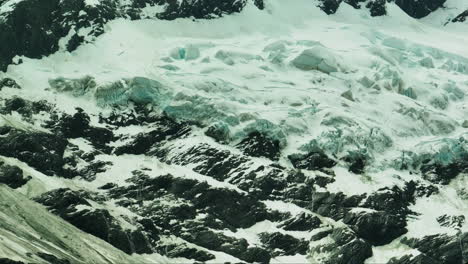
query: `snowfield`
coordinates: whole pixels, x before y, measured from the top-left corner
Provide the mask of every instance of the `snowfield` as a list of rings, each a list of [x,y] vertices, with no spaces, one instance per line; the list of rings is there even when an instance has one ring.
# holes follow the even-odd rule
[[[442,216],[468,218],[468,33],[468,24],[443,24],[455,11],[438,10],[421,20],[411,18],[393,3],[387,3],[387,16],[371,17],[368,11],[342,4],[335,15],[327,15],[306,0],[285,1],[269,0],[262,11],[249,2],[242,12],[212,20],[178,19],[171,21],[148,19],[133,21],[120,18],[105,24],[103,35],[71,52],[64,49],[41,59],[17,57],[22,63],[10,66],[0,77],[14,79],[22,88],[1,88],[0,107],[16,96],[30,102],[44,100],[62,113],[73,115],[79,107],[90,117],[89,126],[111,130],[115,138],[101,149],[88,137],[70,137],[63,155],[73,157],[79,152],[93,153],[94,161],[107,164],[100,170],[83,177],[90,161],[80,155],[80,162],[69,166],[79,174],[63,178],[55,170],[51,176],[17,156],[0,153],[3,163],[19,167],[30,180],[16,191],[0,184],[0,236],[0,257],[21,261],[43,261],[25,252],[44,252],[73,262],[145,263],[193,263],[195,258],[167,253],[171,245],[183,244],[214,256],[203,261],[210,263],[233,262],[262,262],[232,250],[201,243],[202,237],[190,238],[190,227],[175,228],[177,221],[202,221],[212,214],[217,219],[206,229],[247,243],[247,248],[264,248],[271,253],[270,263],[414,263],[396,261],[405,255],[434,257],[420,244],[404,241],[436,235],[458,238],[461,257],[451,256],[436,263],[456,264],[450,260],[468,261],[468,222],[442,224]],[[31,201],[38,201],[70,223],[69,210],[65,213],[43,196],[59,188],[68,188],[72,192],[88,192],[87,201],[75,206],[73,215],[85,210],[105,210],[126,235],[134,236],[143,220],[156,215],[162,219],[169,209],[150,214],[150,208],[196,208],[193,217],[174,219],[158,229],[157,250],[139,252],[135,239],[129,252],[105,238],[88,235]],[[302,214],[319,219],[320,227],[303,230],[286,230],[285,218],[259,217],[250,224],[232,223],[222,215],[228,211],[231,197],[225,196],[227,207],[216,212],[218,204],[201,207],[196,201],[203,193],[191,197],[168,188],[163,194],[150,188],[148,183],[167,175],[178,179],[207,184],[206,190],[221,190],[250,199],[265,211],[300,218]],[[127,125],[111,125],[101,121],[115,113],[124,113],[138,105],[145,105],[156,115],[162,114],[187,126],[173,135],[159,123],[146,122]],[[307,198],[291,198],[274,189],[268,194],[253,192],[255,180],[276,172],[295,195],[300,193],[286,175],[296,170],[312,181],[298,182],[297,186],[310,185],[313,190],[304,194]],[[18,112],[0,114],[0,125],[23,131],[57,134],[53,127],[43,125],[54,115],[45,110],[28,118]],[[405,189],[410,181],[416,182],[421,194],[394,212],[386,211],[395,201],[386,197],[370,207],[367,203],[373,194]],[[364,216],[385,214],[386,224],[396,215],[403,218],[405,232],[388,235],[402,226],[387,226],[380,241],[365,233],[374,227],[359,227]],[[357,205],[336,204],[346,217],[317,205],[316,193],[340,193],[345,197],[361,197]],[[255,131],[276,143],[278,154],[256,156],[245,151],[253,146],[243,144]],[[304,156],[321,150],[334,164],[325,169],[307,165]],[[306,248],[290,250],[277,245],[262,234],[276,232]],[[156,130],[169,135],[158,142],[143,143],[142,151],[129,149],[140,135],[149,135]],[[364,257],[360,259],[345,255],[349,252],[333,234],[347,229],[357,246],[350,251]],[[448,1],[449,6],[463,9],[462,2]],[[319,187],[318,178],[331,180]],[[37,229],[37,225],[52,226],[50,230]],[[368,243],[371,253],[361,249]],[[268,152],[264,146],[255,152]],[[191,209],[180,209],[188,215]]]

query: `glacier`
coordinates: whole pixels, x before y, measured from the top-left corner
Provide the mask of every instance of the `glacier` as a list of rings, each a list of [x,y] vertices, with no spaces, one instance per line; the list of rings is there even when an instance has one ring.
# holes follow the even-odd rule
[[[0,213],[0,260],[47,263],[50,256],[72,263],[102,262],[117,263],[326,263],[361,264],[464,263],[468,261],[468,174],[468,26],[464,21],[448,23],[468,8],[461,0],[440,1],[446,8],[428,6],[421,11],[410,9],[418,1],[349,1],[268,0],[262,1],[228,1],[213,11],[204,1],[175,1],[164,6],[161,0],[130,6],[121,1],[114,7],[123,12],[80,29],[77,36],[85,38],[73,49],[61,44],[44,56],[19,52],[0,75],[0,173],[20,171],[23,178],[19,187],[0,177],[0,194],[3,198]],[[86,10],[112,11],[106,1],[86,1]],[[0,17],[16,10],[13,1],[0,2]],[[72,39],[73,29],[60,37],[62,44]],[[121,14],[138,14],[143,9],[145,16],[131,19]],[[384,7],[385,15],[376,15],[377,7]],[[43,230],[47,223],[59,229]]]

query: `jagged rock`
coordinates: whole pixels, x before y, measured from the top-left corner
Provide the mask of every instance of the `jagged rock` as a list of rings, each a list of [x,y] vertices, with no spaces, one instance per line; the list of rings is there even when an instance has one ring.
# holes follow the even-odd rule
[[[349,168],[348,170],[356,174],[362,174],[364,171],[367,161],[368,157],[365,155],[361,153],[349,153],[343,160],[350,164]]]
[[[406,222],[403,217],[390,214],[385,212],[379,211],[368,212],[364,210],[360,211],[352,211],[347,213],[342,221],[350,226],[356,232],[358,236],[365,239],[374,245],[384,245],[389,243],[396,238],[404,234],[408,231],[406,228]]]
[[[32,115],[40,113],[40,112],[53,113],[54,109],[52,105],[43,100],[39,101],[29,101],[19,97],[14,96],[14,97],[5,100],[5,104],[3,108],[0,109],[0,112],[6,114],[11,114],[12,112],[16,112],[23,116],[27,120],[31,119]]]
[[[18,261],[13,260],[8,258],[0,258],[0,264],[25,264],[24,262]]]
[[[68,142],[67,140],[60,136],[41,132],[34,132],[21,130],[13,128],[6,128],[6,132],[0,139],[0,155],[16,158],[35,168],[46,175],[51,175],[56,174],[60,176],[64,162],[63,155]]]
[[[446,214],[441,216],[440,216],[436,219],[439,223],[442,226],[446,227],[461,228],[465,222],[465,217],[464,215],[452,216]]]
[[[468,245],[468,233],[463,233],[459,232],[457,235],[451,236],[444,234],[438,234],[434,235],[426,236],[420,239],[416,238],[406,238],[402,239],[402,243],[407,245],[420,251],[427,257],[443,264],[460,263],[466,263],[468,260],[468,247],[465,245]]]
[[[106,128],[102,127],[95,127],[90,125],[90,119],[89,115],[85,113],[83,109],[79,108],[76,108],[76,113],[72,116],[64,114],[60,117],[54,117],[52,121],[49,121],[46,127],[51,129],[62,135],[66,138],[84,138],[88,140],[97,148],[109,154],[110,150],[106,145],[114,139],[114,135],[112,131]]]
[[[319,7],[328,15],[333,14],[335,13],[340,5],[342,0],[324,0],[320,1]]]
[[[170,175],[166,175],[153,178],[149,178],[145,176],[131,178],[134,184],[127,187],[112,188],[109,192],[111,197],[118,198],[126,197],[131,198],[135,198],[139,194],[139,199],[151,201],[168,193],[191,202],[195,209],[213,216],[222,221],[225,228],[235,229],[236,228],[246,228],[252,226],[257,222],[267,219],[268,215],[265,205],[249,196],[240,193],[234,190],[223,188],[210,188],[208,184],[194,180],[177,178]]]
[[[388,264],[444,264],[440,262],[423,254],[420,254],[416,256],[412,255],[406,255],[402,257],[399,258],[395,257],[389,260]]]
[[[333,228],[335,229],[327,230],[315,235],[311,239],[310,257],[312,261],[327,264],[361,264],[368,258],[372,256],[372,247],[370,244],[359,238],[350,230],[346,228]]]
[[[368,8],[370,12],[371,16],[382,16],[387,14],[386,5],[386,0],[372,0],[367,3],[366,8]]]
[[[56,257],[56,256],[49,254],[40,252],[36,254],[38,256],[44,260],[51,264],[71,264],[71,262],[70,261],[66,259],[61,259]]]
[[[464,120],[466,121],[463,121],[462,126],[464,128],[468,128],[468,120]]]
[[[283,228],[284,230],[293,231],[309,231],[313,229],[318,228],[322,223],[322,221],[316,216],[309,214],[303,212],[294,217],[283,222],[279,227]]]
[[[274,233],[260,233],[259,236],[260,240],[266,247],[272,251],[272,256],[289,255],[294,255],[298,254],[305,255],[308,249],[308,241],[298,239],[290,235],[280,233],[279,231]]]
[[[464,173],[468,172],[468,153],[462,153],[460,158],[444,164],[445,163],[434,161],[428,160],[424,161],[421,167],[421,171],[425,179],[431,182],[435,183],[439,183],[445,185],[449,184],[451,180],[457,177],[460,173]]]
[[[49,210],[83,231],[98,237],[108,242],[112,245],[128,254],[136,253],[140,254],[147,253],[153,253],[151,245],[149,245],[145,235],[143,235],[140,229],[132,230],[125,230],[119,225],[117,220],[105,209],[94,209],[87,200],[90,196],[85,193],[81,193],[63,188],[50,191],[33,199],[46,206]],[[77,208],[77,206],[81,206],[86,208]]]
[[[418,186],[416,182],[411,181],[406,183],[404,189],[397,186],[390,187],[385,187],[378,190],[368,195],[364,202],[362,204],[363,207],[386,212],[397,215],[403,215],[412,214],[412,211],[408,207],[415,202],[415,196],[418,190]]]
[[[284,171],[278,168],[268,166],[268,167],[262,165],[253,171],[246,173],[241,172],[229,180],[230,183],[235,184],[241,189],[246,191],[256,199],[272,199],[280,197],[283,191],[284,191],[288,184],[284,177]]]
[[[232,154],[230,151],[218,149],[204,143],[189,148],[189,149],[168,160],[164,152],[158,155],[159,157],[167,162],[180,165],[197,164],[197,166],[193,169],[194,171],[204,175],[209,176],[221,181],[229,177],[229,173],[234,170],[239,168],[243,164],[247,163],[249,161],[245,156]]]
[[[189,230],[181,234],[182,238],[190,242],[206,248],[212,250],[221,251],[234,256],[242,260],[253,262],[268,263],[271,257],[269,253],[264,249],[259,248],[255,247],[248,248],[248,244],[247,240],[243,239],[238,239],[231,237],[229,237],[221,233],[214,232],[210,230],[205,227],[198,227]]]
[[[205,132],[205,135],[212,138],[217,142],[222,143],[226,142],[229,138],[230,137],[230,133],[228,125],[223,122],[219,122],[213,124],[209,126]]]
[[[311,152],[307,154],[297,154],[289,155],[288,158],[296,169],[319,170],[325,168],[330,168],[336,165],[336,161],[330,159],[327,155],[322,152]]]
[[[279,140],[272,139],[266,135],[262,133],[256,131],[249,134],[240,143],[235,146],[239,148],[247,155],[255,157],[264,157],[268,158],[272,160],[278,160],[280,152],[280,144]]]
[[[0,183],[6,184],[7,185],[12,188],[18,188],[22,186],[27,183],[30,178],[31,177],[25,178],[23,176],[23,171],[18,167],[5,164],[3,161],[0,161]]]
[[[10,78],[2,78],[4,79],[0,79],[0,90],[4,87],[14,88],[19,89],[21,89],[21,86],[17,84],[18,83],[14,80]]]
[[[390,0],[395,2],[400,8],[410,16],[416,18],[420,18],[424,17],[428,15],[432,12],[442,7],[446,0],[422,0],[424,1],[418,0]]]
[[[311,203],[313,211],[321,215],[333,218],[333,219],[338,220],[342,219],[349,210],[354,207],[358,207],[360,203],[365,197],[365,195],[357,196],[352,196],[348,197],[341,193],[319,192],[313,192],[312,199]]]
[[[183,258],[192,259],[198,261],[202,261],[202,262],[211,260],[215,258],[216,257],[212,254],[208,252],[191,247],[189,247],[185,244],[171,244],[169,245],[165,245],[161,247],[160,246],[160,251],[165,255],[168,257],[175,258]]]
[[[72,28],[78,33],[80,28],[88,28],[89,35],[96,36],[103,33],[103,27],[106,22],[116,17],[117,13],[116,7],[114,1],[101,1],[94,5],[87,5],[85,0],[74,1],[68,0],[63,1],[55,0],[27,0],[16,3],[13,9],[7,13],[0,25],[0,43],[10,43],[0,47],[0,71],[5,71],[8,65],[12,62],[12,58],[18,55],[22,55],[33,58],[39,58],[57,51],[59,48],[59,40],[67,35]],[[76,33],[71,40],[75,42],[81,42],[83,37]],[[68,50],[72,50],[78,45],[72,42],[68,46]]]
[[[452,22],[456,23],[457,22],[465,22],[467,20],[468,14],[468,10],[466,10],[460,14],[453,19]]]
[[[162,142],[168,140],[179,138],[185,135],[191,131],[190,127],[186,124],[177,122],[174,120],[166,116],[162,116],[155,120],[152,124],[153,130],[149,132],[145,133],[141,133],[136,136],[129,144],[116,148],[114,152],[116,155],[129,154],[144,154],[148,152],[154,145]]]

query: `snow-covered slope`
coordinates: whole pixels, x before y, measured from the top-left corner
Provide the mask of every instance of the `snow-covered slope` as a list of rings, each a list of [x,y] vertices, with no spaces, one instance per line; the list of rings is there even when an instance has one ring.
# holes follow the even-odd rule
[[[269,0],[260,5],[258,1],[240,1],[242,11],[211,20],[184,18],[172,20],[150,16],[136,20],[117,18],[101,24],[102,31],[70,53],[65,44],[71,37],[63,37],[52,55],[39,59],[18,56],[5,73],[0,72],[0,180],[17,190],[1,187],[0,194],[22,209],[0,214],[5,223],[32,218],[36,221],[23,228],[46,238],[56,246],[28,242],[27,232],[13,232],[9,226],[0,228],[9,237],[0,241],[0,256],[16,260],[38,261],[36,252],[43,252],[72,262],[99,246],[104,257],[114,264],[126,259],[131,262],[186,262],[335,263],[444,263],[466,263],[468,259],[468,101],[468,35],[460,33],[468,29],[467,23],[444,23],[458,13],[449,10],[450,6],[463,12],[463,1],[445,1],[446,9],[438,9],[419,21],[410,17],[398,1],[384,3],[386,15],[375,17],[364,4],[358,9],[345,1],[331,16],[324,13],[319,2],[304,0],[287,1]],[[45,223],[33,218],[39,215],[58,228],[56,233],[44,234],[34,226]],[[159,14],[168,10],[145,5],[139,12]],[[85,238],[87,247],[74,248]]]

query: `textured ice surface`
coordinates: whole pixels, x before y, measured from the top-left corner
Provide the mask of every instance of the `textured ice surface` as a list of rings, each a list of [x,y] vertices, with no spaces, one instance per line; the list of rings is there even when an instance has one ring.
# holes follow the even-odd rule
[[[40,60],[23,59],[23,64],[11,66],[6,74],[18,80],[24,89],[19,91],[3,87],[2,96],[9,98],[20,92],[22,97],[34,100],[46,99],[71,115],[77,106],[89,112],[94,125],[99,114],[109,112],[113,106],[127,107],[150,104],[155,109],[177,119],[195,122],[194,135],[174,142],[168,148],[174,156],[200,144],[241,155],[234,146],[252,132],[259,131],[280,142],[282,152],[278,164],[292,170],[288,155],[322,150],[339,164],[333,169],[336,181],[327,187],[329,191],[350,194],[364,194],[412,180],[426,182],[416,170],[428,157],[441,164],[448,164],[466,154],[466,126],[461,126],[467,121],[468,63],[467,36],[449,28],[442,30],[411,19],[389,4],[388,16],[371,19],[342,5],[335,16],[327,17],[302,1],[292,1],[287,5],[272,0],[264,13],[248,7],[244,13],[211,21],[194,21],[185,19],[169,22],[156,20],[130,21],[117,20],[108,24],[106,31],[95,43],[82,46],[72,54],[60,52]],[[447,186],[438,185],[442,191],[433,197],[419,199],[412,209],[420,214],[408,220],[409,235],[420,236],[446,232],[435,220],[440,214],[467,214],[466,197],[466,174],[461,174]],[[101,159],[114,162],[113,166],[91,183],[71,179],[67,184],[93,190],[109,182],[128,185],[126,181],[134,168],[151,168],[159,173],[171,173],[208,181],[211,186],[236,186],[196,173],[191,169],[198,164],[190,164],[185,167],[165,164],[155,158],[142,155],[101,155]],[[368,261],[385,263],[390,257],[409,253],[413,251],[395,240],[395,244],[374,248],[374,258]],[[362,176],[350,172],[342,159],[364,157],[369,161]],[[130,137],[154,128],[131,126],[117,129],[116,134]],[[238,231],[245,237],[255,237],[270,226],[259,223],[254,229]],[[212,127],[216,128],[225,142],[222,146],[204,135]],[[238,261],[230,256],[216,252],[217,262]],[[278,207],[291,211],[298,210],[296,205],[284,202]],[[8,115],[5,119],[16,124],[20,116]],[[30,188],[37,192],[44,192],[47,184]],[[301,255],[284,259],[302,261],[307,257]],[[259,158],[254,161],[265,166],[271,162]],[[117,146],[129,143],[123,140],[111,143]],[[249,170],[254,170],[256,164],[248,163]],[[318,172],[305,172],[313,176],[322,175]],[[46,176],[33,176],[43,181]],[[311,233],[294,234],[305,237]],[[51,186],[63,184],[57,180]]]

